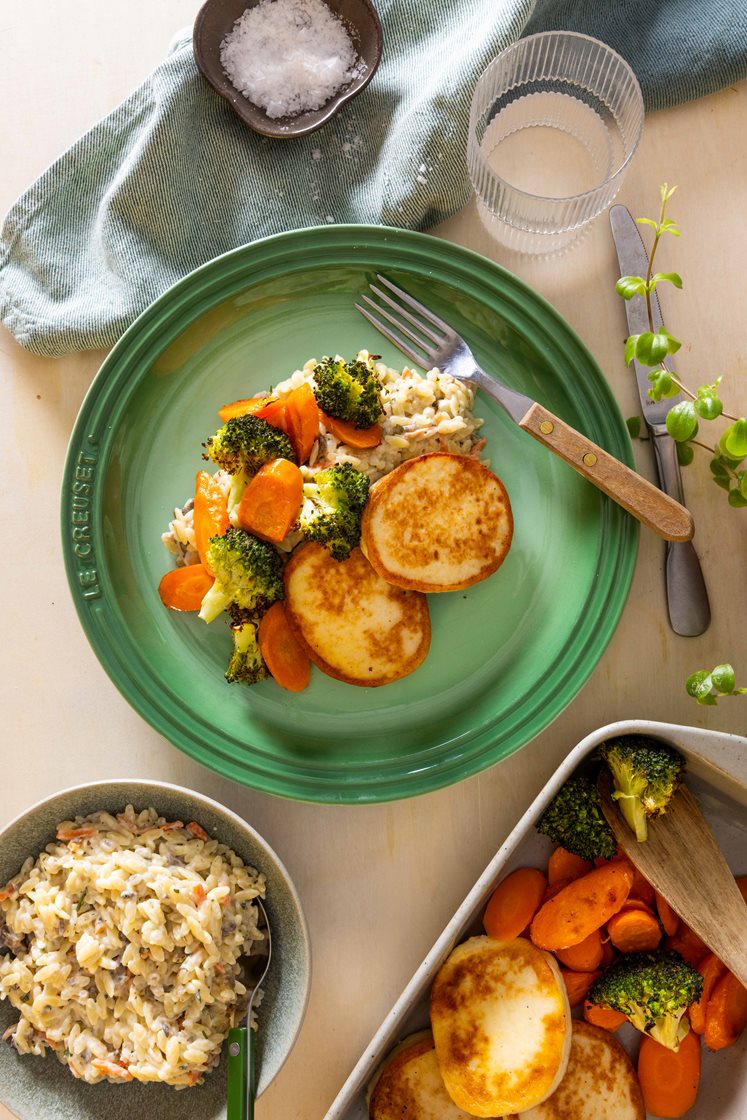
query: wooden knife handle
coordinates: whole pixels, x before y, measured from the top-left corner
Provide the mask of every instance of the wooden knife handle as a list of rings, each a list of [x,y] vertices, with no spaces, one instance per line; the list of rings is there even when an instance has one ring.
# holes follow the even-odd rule
[[[647,527],[666,540],[677,541],[689,541],[694,535],[694,522],[689,510],[536,402],[531,405],[518,425],[563,460]]]

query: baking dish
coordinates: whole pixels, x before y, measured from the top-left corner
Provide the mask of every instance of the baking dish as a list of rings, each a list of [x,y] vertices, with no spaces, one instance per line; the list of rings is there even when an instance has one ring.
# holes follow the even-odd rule
[[[488,898],[498,881],[518,866],[544,866],[553,845],[535,830],[535,823],[558,789],[604,740],[620,734],[648,734],[672,744],[686,756],[689,788],[697,798],[735,874],[747,873],[747,739],[740,736],[651,721],[632,720],[613,723],[594,731],[575,746],[504,842],[453,916],[375,1034],[326,1115],[325,1120],[367,1120],[366,1091],[371,1078],[392,1048],[407,1035],[428,1026],[428,1002],[432,979],[456,943],[482,931],[482,915]],[[687,1120],[742,1120],[747,1114],[747,1033],[734,1046],[716,1053],[703,1052],[703,1069],[698,1099]],[[639,1034],[627,1024],[615,1034],[635,1059]]]

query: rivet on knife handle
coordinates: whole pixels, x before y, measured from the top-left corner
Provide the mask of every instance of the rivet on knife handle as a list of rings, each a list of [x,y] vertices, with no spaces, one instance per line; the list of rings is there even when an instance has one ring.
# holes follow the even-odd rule
[[[693,518],[689,511],[654,485],[598,446],[539,404],[534,402],[519,422],[519,426],[556,454],[646,526],[663,538],[672,541],[688,541],[694,534]]]

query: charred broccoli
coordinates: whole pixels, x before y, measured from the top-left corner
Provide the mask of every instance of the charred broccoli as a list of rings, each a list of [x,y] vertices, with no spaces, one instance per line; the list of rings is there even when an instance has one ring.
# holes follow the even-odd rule
[[[616,841],[601,809],[600,798],[595,784],[587,777],[571,777],[561,788],[544,811],[537,823],[537,829],[555,843],[586,860],[592,861],[599,856],[610,860],[616,854]]]
[[[326,357],[313,368],[314,393],[318,406],[330,416],[353,423],[357,428],[370,428],[377,422],[381,414],[381,383],[371,360],[366,361],[356,360],[347,363],[340,358]]]
[[[242,529],[232,527],[224,535],[210,538],[207,554],[209,566],[215,576],[215,582],[203,598],[199,617],[209,624],[223,611],[235,606],[241,611],[260,611],[283,596],[283,561],[273,546],[259,539]]]
[[[306,539],[315,541],[324,546],[337,561],[345,560],[360,541],[360,530],[362,515],[368,499],[370,482],[368,476],[358,471],[348,463],[335,465],[317,474],[314,481],[304,485],[304,498],[299,518],[299,528]]]
[[[207,452],[203,457],[211,460],[228,473],[235,475],[242,473],[251,476],[269,461],[280,458],[288,459],[295,463],[296,459],[291,442],[287,435],[266,421],[250,414],[229,419],[212,437],[208,438],[205,445]]]
[[[652,953],[628,953],[623,955],[596,980],[589,991],[588,998],[591,1003],[606,1005],[624,1014],[637,1029],[649,1035],[662,1045],[676,1051],[689,1029],[689,1022],[683,1016],[686,1009],[701,997],[703,985],[703,976],[673,950],[660,950]]]
[[[229,683],[242,682],[250,685],[267,678],[269,674],[260,652],[257,639],[257,627],[250,621],[246,621],[241,624],[231,628],[233,637],[234,647],[225,675],[226,679]]]
[[[621,813],[641,843],[648,839],[648,819],[664,811],[684,776],[685,760],[677,751],[663,742],[643,736],[629,735],[609,740],[600,746],[600,753],[610,769],[615,788],[611,796],[618,802]]]

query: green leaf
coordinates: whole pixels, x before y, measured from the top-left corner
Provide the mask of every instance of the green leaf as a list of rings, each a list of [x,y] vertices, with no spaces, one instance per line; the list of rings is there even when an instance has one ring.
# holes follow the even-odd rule
[[[677,185],[675,185],[670,188],[666,182],[660,186],[660,194],[662,202],[665,203],[673,196],[677,189]]]
[[[727,694],[733,692],[735,685],[735,674],[732,666],[726,662],[715,667],[711,672],[712,684],[717,691]]]
[[[666,425],[669,435],[678,442],[683,442],[691,439],[698,431],[697,417],[692,401],[687,400],[674,405],[669,411],[666,418]]]
[[[615,286],[617,293],[622,296],[625,300],[629,300],[638,295],[642,296],[646,294],[646,283],[643,277],[637,276],[623,276],[618,279]]]
[[[690,443],[684,442],[679,442],[675,444],[678,462],[682,466],[687,466],[692,463],[694,456],[694,449]]]
[[[723,404],[719,397],[710,391],[710,387],[703,387],[698,390],[698,396],[694,404],[695,410],[699,417],[706,420],[713,420],[720,416],[723,410]]]
[[[637,223],[647,225],[651,227],[656,230],[658,227],[656,221],[649,218],[636,218]]]
[[[697,699],[710,693],[712,685],[711,674],[706,670],[699,670],[690,675],[687,679],[685,685],[687,693],[692,697]]]
[[[678,386],[674,382],[670,373],[663,366],[653,371],[648,375],[648,379],[652,382],[652,388],[648,391],[648,395],[652,400],[659,401],[664,398],[673,397],[679,392]]]
[[[637,343],[641,335],[631,335],[626,340],[624,354],[625,363],[629,365],[635,356]]]
[[[713,458],[710,463],[710,470],[717,485],[728,491],[731,487],[731,476],[728,469],[719,458]]]
[[[720,447],[726,457],[740,461],[747,456],[747,418],[741,418],[728,427],[722,434],[720,442]]]
[[[634,357],[644,365],[654,366],[660,363],[669,354],[675,353],[680,347],[681,343],[662,327],[656,332],[647,331],[635,336]]]
[[[661,233],[667,232],[678,238],[680,235],[680,231],[675,222],[670,219],[664,219],[659,225],[659,229]]]
[[[649,287],[652,291],[660,281],[666,281],[671,282],[677,289],[682,289],[683,283],[681,278],[678,273],[674,272],[662,273],[658,272],[651,277],[651,279]]]
[[[741,472],[739,479],[739,490],[743,497],[747,498],[747,472]]]
[[[728,497],[729,505],[735,508],[744,508],[747,504],[747,497],[744,497],[740,490],[735,488],[730,491]]]
[[[625,422],[631,439],[635,440],[640,437],[641,427],[641,416],[632,416],[627,418]]]

